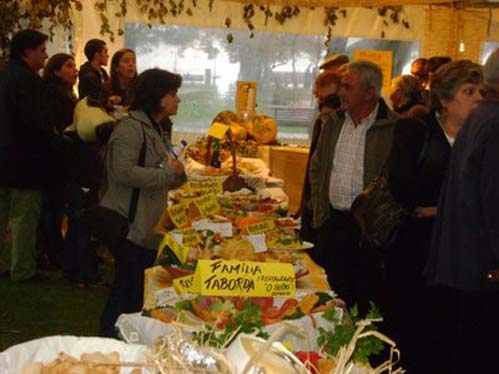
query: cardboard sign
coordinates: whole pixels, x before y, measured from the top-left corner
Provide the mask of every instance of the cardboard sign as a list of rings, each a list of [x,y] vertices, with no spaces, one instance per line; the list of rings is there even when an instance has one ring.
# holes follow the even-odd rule
[[[189,224],[189,220],[187,216],[186,210],[186,206],[184,204],[180,203],[178,204],[172,205],[168,208],[168,212],[172,221],[176,227],[181,227]]]
[[[218,122],[214,122],[208,130],[207,135],[219,139],[223,139],[228,130],[229,130],[230,126]]]
[[[181,231],[182,235],[182,245],[188,247],[197,245],[200,241],[199,235],[195,229],[195,228],[191,227],[191,228],[182,229]]]
[[[192,282],[199,282],[199,288],[201,295],[214,296],[236,296],[259,297],[265,296],[284,297],[294,297],[295,293],[295,274],[292,264],[239,261],[211,260],[199,260],[197,266],[195,275],[199,279]]]
[[[249,234],[253,235],[260,234],[264,234],[271,231],[275,230],[275,224],[273,220],[267,220],[265,221],[253,224],[247,226],[247,230]]]
[[[235,105],[236,107],[236,111],[238,114],[242,111],[255,111],[256,98],[257,90],[257,81],[237,81],[236,86],[236,101]]]
[[[155,298],[156,296],[156,301],[157,305],[165,304],[166,303],[173,300],[176,300],[179,296],[175,289],[171,287],[166,288],[158,290],[154,292]]]
[[[264,252],[268,250],[266,243],[266,235],[264,234],[257,234],[253,235],[248,235],[243,237],[244,239],[249,241],[252,245],[254,249],[254,252],[257,253]]]
[[[162,251],[165,246],[168,246],[172,251],[181,263],[185,263],[188,255],[188,249],[181,244],[177,242],[174,238],[170,233],[166,233],[164,236],[162,241],[160,245],[160,251]]]
[[[218,181],[204,180],[206,181],[192,181],[188,182],[187,188],[189,192],[198,193],[202,195],[207,194],[212,194],[216,195],[223,194],[223,187],[222,182]]]
[[[391,82],[392,76],[392,69],[393,53],[392,51],[376,50],[354,50],[354,60],[365,60],[373,62],[381,68],[383,75],[383,87],[384,93],[388,95],[390,91]]]
[[[218,203],[215,195],[211,194],[207,194],[199,197],[193,200],[200,213],[205,217],[209,216],[216,213],[220,210],[220,207]]]
[[[200,293],[197,275],[196,274],[192,274],[190,275],[174,279],[173,281],[173,285],[176,291],[180,294],[188,294],[186,293],[198,294]]]

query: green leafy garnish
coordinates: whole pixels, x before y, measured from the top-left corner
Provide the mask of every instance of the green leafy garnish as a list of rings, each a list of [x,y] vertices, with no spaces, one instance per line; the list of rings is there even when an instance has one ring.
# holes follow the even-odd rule
[[[177,302],[174,307],[176,312],[179,312],[185,310],[192,312],[193,312],[193,310],[191,302],[189,300],[185,300],[183,301]]]
[[[345,347],[349,344],[353,337],[357,328],[356,322],[360,321],[358,308],[355,306],[349,310],[353,323],[348,323],[337,325],[333,330],[329,330],[319,327],[319,335],[317,341],[319,345],[324,347],[325,352],[333,356],[337,355],[341,347]],[[383,342],[373,336],[368,336],[357,341],[355,349],[352,355],[352,361],[360,363],[368,363],[370,356],[381,353],[383,349]],[[371,302],[370,310],[367,314],[366,318],[371,319],[376,319],[381,317],[379,309]],[[323,317],[330,321],[333,316],[331,310],[335,309],[330,309],[324,312]],[[364,331],[377,330],[376,326],[370,325]]]

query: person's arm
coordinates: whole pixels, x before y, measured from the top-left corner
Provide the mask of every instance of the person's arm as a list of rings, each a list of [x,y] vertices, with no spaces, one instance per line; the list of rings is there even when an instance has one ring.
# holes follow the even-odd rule
[[[499,260],[499,179],[499,118],[496,116],[496,122],[493,131],[489,135],[485,143],[484,147],[480,173],[480,199],[482,208],[486,234],[488,238],[491,248],[497,260]]]
[[[426,133],[426,127],[421,121],[414,119],[401,119],[396,124],[395,128],[392,148],[388,163],[388,184],[391,192],[395,200],[408,210],[412,211],[415,207],[418,194],[418,167],[421,150],[425,141]]]
[[[141,127],[131,120],[125,120],[118,124],[112,137],[109,144],[108,155],[108,174],[118,182],[133,188],[156,189],[162,189],[176,186],[183,177],[176,174],[174,169],[166,154],[163,160],[159,163],[157,167],[144,167],[138,166],[138,161],[143,141],[143,135]]]

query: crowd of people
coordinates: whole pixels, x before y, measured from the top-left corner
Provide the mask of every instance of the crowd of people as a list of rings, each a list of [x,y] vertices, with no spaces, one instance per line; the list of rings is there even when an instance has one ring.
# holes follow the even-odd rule
[[[106,43],[98,38],[87,41],[84,51],[87,60],[78,71],[73,56],[60,53],[48,58],[46,51],[47,36],[39,31],[27,29],[16,33],[11,41],[9,62],[0,68],[0,217],[0,255],[4,258],[9,221],[12,233],[12,246],[9,263],[0,263],[0,274],[18,282],[34,282],[48,279],[39,269],[45,266],[62,269],[65,278],[81,287],[109,287],[98,273],[98,244],[83,224],[82,214],[98,204],[108,208],[129,219],[130,228],[126,239],[110,249],[115,261],[115,279],[101,319],[100,333],[104,336],[115,336],[114,324],[119,314],[140,311],[142,304],[144,270],[153,265],[159,242],[152,229],[160,217],[166,204],[166,192],[183,184],[186,180],[183,165],[175,156],[170,140],[172,116],[176,114],[180,100],[176,94],[183,79],[178,75],[159,69],[150,69],[137,76],[136,55],[131,49],[120,49],[112,57],[109,77],[105,68],[109,58]],[[61,232],[64,213],[68,217],[65,237]],[[78,80],[78,98],[73,92]]]
[[[345,55],[327,58],[313,88],[320,112],[314,123],[300,211],[303,238],[316,244],[310,255],[326,270],[330,285],[348,305],[357,305],[363,315],[374,301],[385,314],[384,330],[400,345],[403,366],[411,373],[474,373],[499,365],[499,323],[494,313],[499,309],[499,222],[497,206],[499,199],[499,51],[495,50],[484,66],[469,61],[438,57],[414,60],[410,74],[393,79],[388,104],[382,95],[382,69],[368,61],[349,62]],[[86,43],[84,51],[87,61],[78,70],[72,55],[60,53],[48,58],[46,51],[47,36],[35,30],[23,30],[12,36],[9,62],[0,69],[0,257],[4,254],[9,221],[13,232],[10,264],[0,262],[0,273],[17,282],[43,281],[46,277],[36,269],[43,265],[62,269],[65,278],[81,287],[107,287],[98,270],[98,245],[80,223],[81,213],[98,204],[128,218],[129,230],[126,239],[110,249],[115,260],[115,279],[101,319],[101,335],[115,336],[114,323],[120,314],[139,311],[142,305],[143,271],[154,263],[158,239],[152,231],[166,204],[166,193],[187,181],[182,163],[176,159],[171,142],[171,117],[177,113],[182,77],[166,70],[150,69],[138,75],[135,51],[123,48],[112,55],[109,75],[105,70],[110,56],[105,42],[95,38]],[[384,248],[375,248],[364,241],[350,206],[370,182],[384,174],[393,198],[408,214],[397,230],[397,236]],[[64,214],[68,219],[66,236],[60,234]]]
[[[381,96],[382,73],[379,67],[367,61],[332,63],[336,59],[331,58],[327,67],[316,79],[315,90],[321,112],[315,124],[301,204],[302,236],[316,245],[310,255],[325,269],[332,288],[350,305],[357,305],[362,313],[367,313],[372,301],[381,308],[385,317],[383,330],[398,343],[402,353],[402,365],[410,373],[465,373],[493,371],[499,364],[499,321],[496,316],[499,306],[499,285],[496,271],[499,267],[497,176],[499,123],[497,94],[499,87],[499,50],[495,50],[484,66],[465,60],[452,60],[446,57],[420,58],[413,62],[410,74],[393,78],[390,95],[392,110]],[[407,213],[388,243],[375,247],[364,240],[357,220],[352,212],[352,203],[374,179],[385,175],[392,198]],[[338,100],[340,105],[331,109],[326,103]],[[320,92],[337,97],[325,99]]]

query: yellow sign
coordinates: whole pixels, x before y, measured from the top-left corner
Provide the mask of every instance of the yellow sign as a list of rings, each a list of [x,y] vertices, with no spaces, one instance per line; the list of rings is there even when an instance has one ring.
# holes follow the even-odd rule
[[[189,228],[181,230],[182,236],[183,234],[182,241],[182,245],[188,247],[197,245],[200,241],[199,235],[198,235],[197,231],[193,228]]]
[[[218,122],[214,122],[208,130],[207,135],[219,139],[223,139],[226,133],[229,129],[230,127],[227,125]]]
[[[255,111],[256,98],[257,88],[257,81],[237,81],[236,94],[236,110],[238,114],[242,111]]]
[[[173,280],[173,285],[175,289],[179,294],[194,293],[200,293],[198,281],[197,283],[197,276],[196,274],[192,274],[183,277],[177,278]]]
[[[266,233],[275,229],[275,224],[273,220],[267,220],[262,222],[261,222],[249,225],[248,225],[247,229],[248,233],[253,235]]]
[[[266,296],[283,297],[294,297],[295,293],[295,274],[292,264],[239,261],[211,260],[199,260],[197,266],[195,275],[198,277],[199,284],[199,288],[201,295],[214,296],[237,296],[260,297]]]
[[[181,227],[186,225],[189,224],[189,220],[186,213],[186,207],[184,204],[180,203],[168,207],[168,212],[172,221],[175,225],[177,227]]]
[[[196,206],[204,217],[217,213],[220,209],[220,207],[218,203],[215,195],[211,194],[207,194],[202,196],[201,196],[193,200]]]
[[[166,233],[164,236],[162,241],[160,245],[160,251],[162,251],[166,245],[167,246],[172,250],[172,251],[181,263],[185,263],[188,255],[188,249],[182,245],[177,242],[172,236],[170,233]]]
[[[223,187],[222,182],[218,181],[207,180],[203,181],[192,181],[188,182],[187,190],[190,192],[196,193],[197,192],[203,195],[210,193],[216,195],[223,194]]]
[[[365,60],[373,62],[381,68],[383,75],[383,89],[385,94],[389,94],[390,90],[392,75],[393,51],[375,50],[354,50],[354,60]]]

